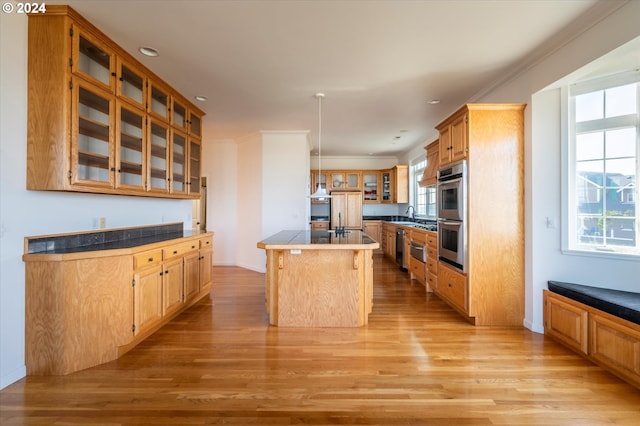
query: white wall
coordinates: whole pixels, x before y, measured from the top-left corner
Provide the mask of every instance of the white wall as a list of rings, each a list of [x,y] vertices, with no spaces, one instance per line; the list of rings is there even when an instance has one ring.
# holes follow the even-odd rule
[[[640,291],[637,284],[639,262],[562,254],[560,250],[561,232],[560,222],[561,208],[561,160],[560,95],[556,89],[542,91],[551,84],[640,35],[638,20],[640,13],[640,1],[631,1],[599,23],[588,29],[581,35],[572,39],[555,52],[513,79],[503,84],[476,101],[483,102],[520,102],[528,104],[525,114],[525,221],[526,310],[525,326],[535,331],[542,332],[542,292],[548,280],[559,280],[603,287]],[[547,228],[545,222],[547,217],[555,219],[558,226],[554,229]]]
[[[191,227],[191,201],[118,196],[30,191],[26,190],[27,56],[27,16],[1,13],[0,18],[0,111],[0,389],[25,376],[26,369],[24,363],[24,339],[25,285],[24,264],[21,258],[24,246],[24,237],[37,235],[90,230],[96,227],[98,217],[105,217],[108,228],[174,222],[184,222],[185,226]]]
[[[238,148],[236,142],[231,140],[213,140],[203,142],[203,155],[202,160],[203,176],[207,176],[207,230],[214,232],[214,248],[213,261],[214,265],[236,265],[237,236],[238,224]],[[204,135],[213,134],[204,127]]]
[[[238,186],[237,199],[238,200],[236,213],[238,224],[236,231],[236,265],[256,271],[264,271],[263,253],[255,246],[262,238],[262,138],[260,134],[256,133],[245,138],[238,143],[238,154],[237,177]]]

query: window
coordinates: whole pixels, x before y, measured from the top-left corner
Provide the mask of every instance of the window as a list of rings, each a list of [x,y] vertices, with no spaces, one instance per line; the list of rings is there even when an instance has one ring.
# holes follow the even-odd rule
[[[436,218],[436,189],[434,186],[424,187],[419,185],[427,164],[426,159],[419,160],[415,160],[412,163],[411,169],[413,196],[413,205],[415,208],[416,215],[435,220]]]
[[[638,237],[639,215],[636,205],[638,190],[636,182],[640,167],[639,157],[640,145],[640,72],[635,72],[577,84],[569,87],[569,129],[568,248],[573,250],[621,253],[640,255],[640,245]]]

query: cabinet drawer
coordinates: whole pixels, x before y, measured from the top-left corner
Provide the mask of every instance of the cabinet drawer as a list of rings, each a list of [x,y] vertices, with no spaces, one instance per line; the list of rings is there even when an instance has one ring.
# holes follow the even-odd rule
[[[412,257],[410,259],[410,263],[409,267],[411,272],[419,282],[423,283],[427,282],[426,281],[426,275],[425,264],[419,261]]]
[[[434,249],[430,247],[427,247],[427,269],[432,273],[437,274],[438,268],[438,263],[437,250]]]
[[[199,247],[200,249],[210,247],[214,246],[213,245],[212,241],[213,239],[211,236],[207,237],[200,238],[199,243]]]
[[[315,222],[311,222],[311,229],[314,230],[328,230],[329,228],[329,222],[327,221],[313,221]]]
[[[162,249],[157,249],[134,255],[134,269],[138,269],[149,266],[157,265],[162,262]]]
[[[438,288],[441,294],[442,294],[451,302],[466,313],[467,311],[467,285],[465,276],[456,272],[445,266],[439,265],[438,282]]]
[[[428,271],[426,277],[427,283],[431,291],[436,291],[437,293],[438,287],[438,279],[436,274],[431,272],[432,271]]]
[[[167,247],[163,249],[164,260],[168,260],[175,257],[181,256],[190,251],[198,249],[199,245],[198,241],[194,240],[189,242],[177,244]]]
[[[437,250],[438,243],[437,242],[437,233],[429,232],[427,232],[427,237],[426,235],[427,240],[427,244],[428,246],[433,248],[433,249]]]
[[[418,242],[424,245],[426,245],[427,241],[426,231],[421,231],[416,229],[412,229],[411,232],[411,240],[414,241]]]

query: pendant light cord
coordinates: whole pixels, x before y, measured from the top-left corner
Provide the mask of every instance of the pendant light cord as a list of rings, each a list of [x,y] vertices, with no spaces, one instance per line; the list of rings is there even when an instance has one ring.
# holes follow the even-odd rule
[[[322,98],[324,97],[324,93],[317,93],[315,95],[318,100],[318,145],[319,143],[318,152],[318,156],[319,176],[319,180],[322,173],[321,160],[321,144],[322,122]],[[325,186],[326,184],[326,178],[325,180]]]

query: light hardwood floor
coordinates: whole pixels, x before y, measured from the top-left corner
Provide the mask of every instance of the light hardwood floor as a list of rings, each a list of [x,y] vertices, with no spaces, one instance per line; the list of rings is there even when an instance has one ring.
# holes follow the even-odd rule
[[[103,425],[159,424],[314,425],[354,424],[402,425],[640,425],[640,391],[543,336],[523,329],[473,328],[435,296],[425,294],[424,288],[383,258],[375,256],[374,308],[367,327],[348,329],[292,329],[269,327],[264,307],[264,275],[234,267],[215,267],[212,296],[191,308],[117,361],[62,377],[28,377],[0,391],[0,424]]]

